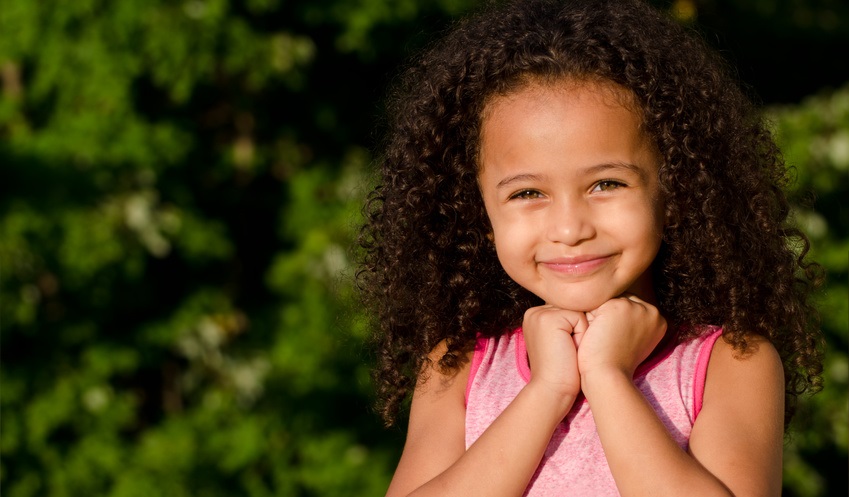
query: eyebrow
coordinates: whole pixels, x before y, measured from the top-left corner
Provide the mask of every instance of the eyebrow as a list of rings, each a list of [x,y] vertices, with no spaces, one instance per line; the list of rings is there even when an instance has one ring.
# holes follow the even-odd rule
[[[643,182],[647,179],[647,170],[634,164],[622,162],[613,162],[611,163],[604,163],[592,166],[585,169],[580,173],[584,175],[594,175],[609,170],[624,170],[629,171],[638,175]],[[527,181],[531,182],[542,181],[546,178],[535,174],[525,173],[504,178],[496,185],[496,189],[500,189],[509,186],[514,183]]]
[[[533,182],[540,181],[543,179],[541,176],[533,174],[520,174],[518,175],[510,176],[503,179],[496,185],[496,189],[500,189],[508,186],[514,183],[519,182],[528,181]]]
[[[604,163],[590,167],[584,170],[584,174],[591,175],[613,169],[620,169],[633,172],[639,176],[642,181],[647,180],[647,171],[635,164],[622,162],[614,162],[612,163]]]

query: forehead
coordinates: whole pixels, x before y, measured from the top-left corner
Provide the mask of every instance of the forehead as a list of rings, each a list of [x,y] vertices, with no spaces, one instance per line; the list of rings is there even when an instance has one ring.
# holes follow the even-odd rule
[[[645,158],[645,152],[657,150],[652,139],[644,131],[643,121],[634,97],[631,92],[613,83],[581,80],[566,80],[551,84],[529,83],[512,92],[492,98],[487,104],[481,125],[481,135],[478,147],[478,173],[493,165],[493,161],[524,164],[528,166],[535,160],[576,162],[602,160],[619,156],[636,158],[635,154]],[[547,150],[550,156],[544,157]]]
[[[479,135],[475,146],[476,150],[475,164],[478,174],[482,172],[485,161],[484,156],[487,142],[492,143],[496,135],[501,135],[497,140],[503,139],[505,130],[509,136],[512,130],[520,121],[527,121],[528,116],[537,116],[546,114],[550,106],[563,103],[564,94],[572,105],[593,106],[604,112],[584,114],[589,119],[601,118],[601,114],[616,114],[610,123],[611,127],[627,130],[629,134],[639,135],[638,141],[648,142],[649,147],[656,150],[654,141],[645,128],[642,109],[633,93],[626,88],[607,80],[583,78],[562,78],[555,80],[535,78],[518,85],[507,92],[492,95],[486,99],[480,116]]]
[[[543,97],[561,92],[573,92],[591,93],[606,105],[613,107],[620,107],[626,109],[638,118],[640,130],[643,128],[642,109],[632,91],[611,81],[597,78],[578,78],[568,77],[553,79],[531,77],[516,85],[506,92],[492,94],[485,99],[480,119],[482,129],[499,107],[522,96],[533,95]]]

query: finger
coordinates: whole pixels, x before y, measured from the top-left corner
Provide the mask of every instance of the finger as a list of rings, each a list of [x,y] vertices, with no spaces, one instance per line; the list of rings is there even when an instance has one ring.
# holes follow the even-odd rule
[[[574,327],[571,334],[576,348],[579,347],[582,340],[589,327],[589,319],[587,315],[582,312],[578,321]]]
[[[626,292],[620,296],[621,299],[626,300],[630,302],[640,306],[647,309],[650,304],[636,295],[631,293]]]
[[[578,313],[576,317],[577,318],[575,323],[573,323],[573,335],[578,334],[584,334],[587,330],[589,326],[588,317],[585,313]]]
[[[561,311],[560,315],[565,322],[567,328],[570,334],[573,335],[577,332],[584,332],[588,326],[587,319],[585,313],[568,311],[564,312]]]

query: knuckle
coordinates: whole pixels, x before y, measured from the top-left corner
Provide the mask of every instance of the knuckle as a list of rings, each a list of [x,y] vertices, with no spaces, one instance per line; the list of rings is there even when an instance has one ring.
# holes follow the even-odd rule
[[[532,320],[536,319],[543,310],[539,307],[531,307],[525,311],[523,318],[525,320]]]

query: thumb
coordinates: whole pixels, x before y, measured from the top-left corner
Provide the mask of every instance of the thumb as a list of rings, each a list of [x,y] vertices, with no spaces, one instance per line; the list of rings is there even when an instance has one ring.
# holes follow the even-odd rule
[[[581,313],[579,318],[577,322],[573,325],[572,330],[572,337],[576,347],[577,348],[582,340],[589,327],[590,318],[589,313]]]

